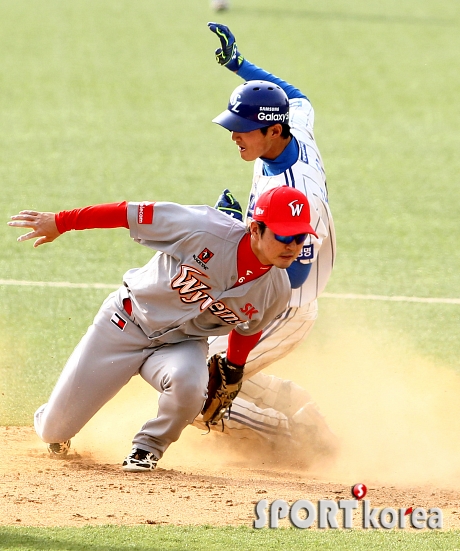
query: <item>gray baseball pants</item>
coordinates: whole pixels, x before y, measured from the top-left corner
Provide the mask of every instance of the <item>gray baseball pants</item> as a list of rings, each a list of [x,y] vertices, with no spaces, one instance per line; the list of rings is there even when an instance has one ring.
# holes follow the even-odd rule
[[[92,324],[69,358],[47,403],[39,408],[34,417],[35,429],[40,438],[47,443],[64,442],[76,435],[104,404],[114,397],[133,376],[138,374],[160,393],[157,417],[149,420],[134,437],[132,445],[154,453],[159,459],[171,443],[178,439],[183,429],[194,420],[201,410],[206,396],[208,377],[206,361],[208,346],[206,339],[191,340],[159,346],[151,341],[122,308],[120,290],[108,296],[102,305]]]

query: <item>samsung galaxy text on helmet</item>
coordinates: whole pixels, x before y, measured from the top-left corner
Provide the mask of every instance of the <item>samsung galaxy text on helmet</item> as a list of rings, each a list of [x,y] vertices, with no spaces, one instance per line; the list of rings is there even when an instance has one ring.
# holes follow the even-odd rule
[[[261,121],[276,122],[287,123],[289,119],[289,114],[271,113],[259,112],[257,118]]]

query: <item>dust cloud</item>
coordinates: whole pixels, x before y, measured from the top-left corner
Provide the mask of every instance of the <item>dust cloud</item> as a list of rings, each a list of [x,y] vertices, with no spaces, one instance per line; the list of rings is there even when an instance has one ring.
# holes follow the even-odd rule
[[[130,452],[132,444],[132,438],[147,420],[156,416],[157,412],[159,394],[139,376],[135,376],[111,401],[106,404],[72,440],[72,448],[80,455],[90,457],[98,462],[116,463],[121,464],[125,456]],[[226,464],[228,455],[219,456],[215,443],[224,435],[208,434],[203,430],[190,426],[184,430],[179,440],[170,446],[159,464],[164,469],[176,468],[181,469],[199,466],[217,468]]]
[[[443,485],[460,488],[460,398],[460,377],[452,370],[442,365],[435,365],[415,352],[396,344],[390,348],[379,342],[378,336],[360,331],[344,331],[340,338],[334,340],[334,348],[312,348],[308,342],[274,365],[267,371],[281,377],[290,378],[308,390],[341,442],[341,449],[336,461],[319,471],[299,473],[301,477],[318,476],[351,485],[358,482],[405,485]],[[147,419],[156,416],[158,395],[141,377],[135,377],[112,401],[107,404],[73,440],[73,447],[80,453],[92,455],[98,461],[120,463],[130,450],[132,437]],[[206,434],[194,427],[187,427],[178,441],[170,446],[160,464],[161,468],[219,468],[235,462],[252,467],[257,467],[256,450],[224,435]],[[283,466],[278,459],[276,466],[281,470]]]
[[[441,365],[435,365],[412,350],[399,344],[383,345],[375,335],[360,328],[359,332],[343,331],[341,337],[334,340],[334,348],[314,350],[305,345],[292,353],[288,362],[281,362],[272,370],[273,374],[290,378],[308,390],[326,418],[329,425],[341,440],[341,451],[334,465],[329,470],[329,476],[350,483],[373,481],[381,484],[416,485],[433,484],[460,487],[460,424],[460,378],[453,370]]]

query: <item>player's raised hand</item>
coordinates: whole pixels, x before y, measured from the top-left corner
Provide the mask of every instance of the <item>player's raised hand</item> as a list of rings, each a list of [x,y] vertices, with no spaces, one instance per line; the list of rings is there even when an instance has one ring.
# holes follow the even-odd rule
[[[231,192],[226,188],[219,197],[217,202],[214,208],[223,212],[241,221],[243,220],[242,208],[237,200],[233,196]]]
[[[244,58],[238,51],[234,35],[227,26],[212,22],[208,22],[208,28],[219,37],[221,43],[221,47],[215,50],[216,58],[219,64],[223,65],[233,71],[237,71],[242,63]]]
[[[10,221],[8,223],[9,226],[25,228],[31,228],[31,231],[16,238],[19,242],[28,240],[38,238],[34,243],[34,247],[53,241],[61,235],[57,228],[55,220],[55,214],[51,212],[39,212],[31,210],[22,210],[19,214],[12,216]]]

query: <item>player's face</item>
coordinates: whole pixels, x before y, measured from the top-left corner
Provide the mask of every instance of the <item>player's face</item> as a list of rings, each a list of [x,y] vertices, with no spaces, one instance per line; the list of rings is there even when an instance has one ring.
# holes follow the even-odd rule
[[[241,158],[246,161],[253,161],[260,157],[270,159],[274,159],[281,153],[279,136],[280,134],[281,125],[274,125],[273,127],[269,127],[266,135],[263,134],[260,129],[248,132],[231,132],[231,136],[238,148]]]
[[[256,222],[251,222],[251,235],[253,239],[253,250],[261,263],[265,265],[273,265],[279,268],[284,269],[288,268],[299,255],[303,247],[303,243],[297,244],[295,240],[288,244],[282,243],[275,239],[273,232],[267,227],[262,235]]]

